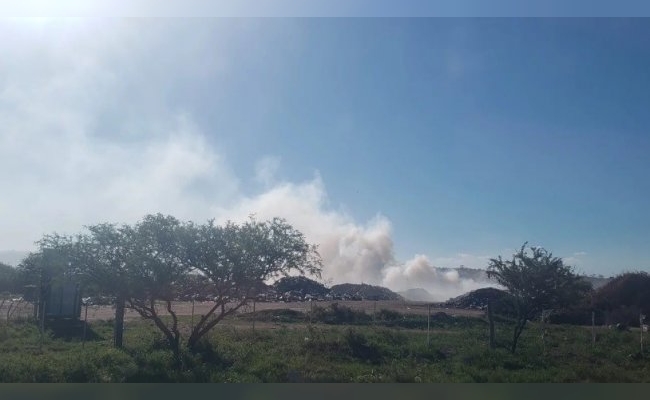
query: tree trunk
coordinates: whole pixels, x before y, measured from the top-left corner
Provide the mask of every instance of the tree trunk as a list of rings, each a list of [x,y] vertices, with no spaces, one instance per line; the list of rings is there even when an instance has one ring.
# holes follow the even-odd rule
[[[170,346],[173,353],[174,360],[176,365],[176,367],[182,367],[183,364],[181,355],[180,346],[180,339],[181,338],[177,337],[170,341]]]
[[[124,315],[125,313],[125,300],[123,296],[119,296],[116,300],[115,316],[114,333],[114,346],[117,348],[122,348],[123,346]]]
[[[514,331],[513,336],[513,340],[512,344],[511,351],[514,354],[516,350],[517,343],[520,336],[526,323],[526,319],[522,320],[524,321],[517,321]]]
[[[171,300],[165,300],[167,310],[172,319],[172,323],[171,327],[167,326],[165,322],[156,311],[156,301],[150,298],[146,301],[130,301],[129,303],[134,310],[143,318],[152,321],[155,325],[164,335],[178,365],[181,365],[181,353],[180,332],[178,329],[178,319],[176,314],[172,308]]]
[[[192,331],[187,341],[187,347],[193,350],[203,336],[207,333],[225,317],[234,313],[241,307],[246,304],[246,301],[242,301],[234,307],[225,310],[224,303],[216,303],[206,314],[202,315],[199,321]],[[221,308],[220,312],[215,314],[217,308]],[[209,319],[214,315],[215,315],[213,319],[210,322]]]

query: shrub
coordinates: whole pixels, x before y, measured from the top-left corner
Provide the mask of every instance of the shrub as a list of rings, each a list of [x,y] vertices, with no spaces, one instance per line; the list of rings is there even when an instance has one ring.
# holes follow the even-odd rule
[[[381,353],[377,344],[373,343],[369,343],[365,335],[353,329],[346,329],[345,340],[351,355],[356,358],[376,364],[381,361]]]

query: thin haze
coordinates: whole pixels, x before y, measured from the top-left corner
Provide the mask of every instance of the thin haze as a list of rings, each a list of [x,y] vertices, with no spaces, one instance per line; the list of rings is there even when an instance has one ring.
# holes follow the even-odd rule
[[[134,222],[145,214],[161,212],[196,221],[282,216],[318,244],[326,266],[324,277],[332,283],[359,282],[384,285],[398,291],[421,286],[443,299],[483,285],[433,267],[485,267],[490,256],[508,255],[526,240],[547,247],[585,273],[615,274],[622,270],[645,268],[642,248],[650,238],[645,205],[648,139],[642,134],[648,102],[647,56],[641,43],[650,30],[622,21],[587,22],[467,20],[274,20],[243,19],[167,20],[11,20],[0,22],[0,35],[13,39],[0,42],[0,175],[4,194],[0,198],[0,250],[33,250],[33,242],[49,232],[74,233],[95,222]]]

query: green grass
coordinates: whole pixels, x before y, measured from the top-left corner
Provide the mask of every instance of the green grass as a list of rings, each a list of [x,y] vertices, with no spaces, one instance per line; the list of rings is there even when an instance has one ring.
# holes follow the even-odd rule
[[[640,355],[638,332],[599,331],[596,345],[592,347],[590,330],[583,327],[557,325],[549,326],[543,343],[539,325],[530,324],[522,335],[517,353],[513,355],[507,350],[512,329],[503,320],[497,324],[497,349],[489,350],[487,342],[487,323],[479,319],[437,317],[432,319],[430,341],[427,347],[426,317],[402,315],[385,312],[381,318],[366,319],[352,315],[346,310],[338,310],[340,319],[353,322],[346,323],[324,315],[321,322],[306,323],[304,316],[277,310],[278,319],[272,313],[256,315],[256,321],[274,321],[254,330],[245,315],[218,326],[200,343],[195,352],[183,351],[181,364],[176,363],[159,332],[147,321],[128,321],[124,339],[125,349],[112,349],[112,325],[110,321],[90,324],[94,339],[83,343],[77,338],[57,338],[47,333],[41,337],[37,327],[27,320],[0,324],[0,381],[5,382],[646,382],[650,381],[650,354]]]

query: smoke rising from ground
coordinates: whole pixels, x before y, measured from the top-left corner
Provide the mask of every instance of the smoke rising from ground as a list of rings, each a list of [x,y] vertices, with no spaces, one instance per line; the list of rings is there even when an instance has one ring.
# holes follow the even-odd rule
[[[396,260],[390,219],[378,212],[371,220],[361,221],[330,204],[325,185],[317,171],[312,179],[302,182],[287,182],[277,175],[282,160],[273,154],[259,158],[253,177],[239,176],[219,146],[219,135],[199,125],[192,112],[193,88],[202,88],[208,79],[215,87],[226,87],[237,66],[232,63],[240,50],[227,35],[213,35],[226,27],[196,29],[193,23],[167,30],[163,21],[149,22],[145,26],[130,22],[115,23],[107,30],[89,23],[67,24],[53,22],[36,30],[12,24],[0,26],[0,31],[13,40],[0,43],[5,62],[0,63],[0,75],[6,78],[0,94],[0,180],[3,194],[0,198],[0,252],[32,250],[34,242],[48,232],[77,233],[86,225],[103,222],[132,223],[149,213],[169,213],[181,219],[202,222],[208,219],[243,221],[252,213],[260,219],[284,217],[318,246],[325,265],[323,276],[328,283],[366,283],[400,290],[421,286],[440,300],[476,287],[479,283],[434,269],[434,264],[445,266],[469,265],[480,259],[462,255],[430,260],[422,254],[406,261]],[[242,186],[246,180],[253,180],[264,187],[256,192]]]
[[[241,199],[233,209],[222,209],[217,212],[221,221],[229,220],[242,221],[252,214],[261,219],[265,219],[280,216],[285,218],[295,227],[305,233],[308,240],[319,245],[319,251],[324,261],[323,279],[330,283],[364,283],[384,286],[396,291],[402,291],[413,288],[422,288],[428,291],[432,296],[431,300],[442,301],[480,287],[493,286],[489,281],[461,278],[456,270],[441,270],[436,268],[426,255],[417,255],[404,263],[395,259],[390,220],[379,213],[372,219],[364,223],[359,223],[344,212],[334,210],[329,207],[325,187],[321,177],[317,175],[312,180],[298,184],[284,182],[259,195]],[[458,258],[447,258],[448,261],[468,260],[471,256],[462,253]]]
[[[453,269],[437,269],[425,255],[420,254],[402,264],[394,266],[388,267],[384,270],[384,278],[383,282],[385,286],[397,291],[404,291],[413,288],[421,288],[427,290],[431,296],[431,300],[436,301],[442,301],[479,288],[490,286],[495,286],[493,282],[489,282],[485,279],[462,278],[457,270]]]

